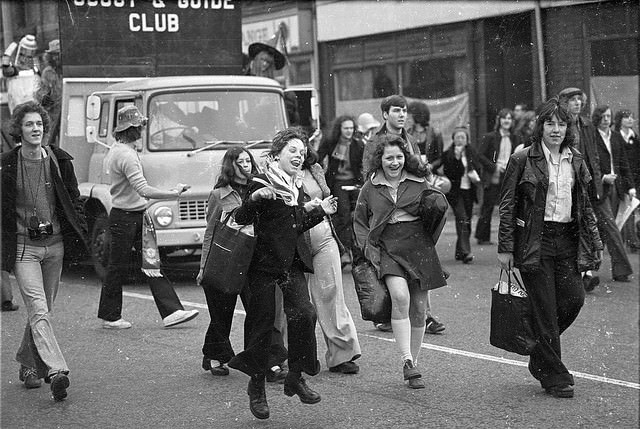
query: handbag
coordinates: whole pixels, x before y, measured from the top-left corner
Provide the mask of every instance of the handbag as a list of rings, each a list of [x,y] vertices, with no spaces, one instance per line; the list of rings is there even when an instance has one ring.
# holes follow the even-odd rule
[[[377,323],[389,322],[391,319],[391,300],[388,289],[383,281],[378,278],[375,267],[366,259],[361,262],[352,268],[352,274],[363,320],[371,321]]]
[[[202,286],[226,294],[239,294],[246,283],[248,270],[252,259],[257,239],[253,234],[253,225],[241,226],[234,223],[233,212],[229,212],[223,219],[217,221],[206,261],[203,270],[203,274],[201,282]]]
[[[513,271],[507,272],[507,282],[502,280],[503,269],[501,270],[498,283],[492,288],[490,337],[490,344],[504,350],[522,355],[530,355],[538,342],[534,331],[530,301],[527,292],[518,278]]]

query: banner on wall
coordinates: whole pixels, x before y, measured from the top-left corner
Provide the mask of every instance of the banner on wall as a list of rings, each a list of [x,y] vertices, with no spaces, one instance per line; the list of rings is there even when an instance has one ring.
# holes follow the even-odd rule
[[[469,94],[466,92],[455,96],[446,98],[431,100],[407,98],[408,102],[415,101],[423,101],[428,105],[430,112],[430,125],[442,133],[445,150],[451,143],[451,136],[454,128],[458,126],[469,126]],[[371,99],[338,101],[336,107],[336,116],[345,115],[350,115],[356,118],[361,114],[365,112],[370,113],[381,122],[383,122],[380,106],[382,98]]]

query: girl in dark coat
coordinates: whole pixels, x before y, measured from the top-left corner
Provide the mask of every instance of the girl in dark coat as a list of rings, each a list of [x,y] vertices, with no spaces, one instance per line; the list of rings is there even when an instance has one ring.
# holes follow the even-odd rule
[[[254,176],[250,182],[247,196],[235,214],[237,224],[254,224],[257,241],[249,272],[250,303],[246,311],[246,326],[251,326],[251,332],[245,336],[245,350],[229,361],[229,367],[242,371],[251,377],[247,391],[250,398],[250,409],[255,418],[264,419],[270,417],[265,390],[265,378],[268,367],[268,355],[275,315],[275,287],[280,287],[283,293],[284,307],[288,325],[288,354],[289,372],[284,383],[284,393],[289,396],[297,394],[302,402],[312,404],[320,401],[320,395],[307,386],[300,373],[315,375],[320,371],[315,333],[316,313],[310,301],[304,271],[312,272],[311,252],[300,237],[307,230],[321,222],[327,214],[335,214],[337,202],[331,196],[319,201],[308,211],[299,204],[300,193],[294,181],[306,156],[307,137],[299,128],[289,128],[275,135],[265,169],[265,173]]]

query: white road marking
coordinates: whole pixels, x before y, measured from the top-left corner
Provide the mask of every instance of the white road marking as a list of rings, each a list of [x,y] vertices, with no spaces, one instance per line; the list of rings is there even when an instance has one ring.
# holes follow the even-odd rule
[[[516,366],[527,367],[527,362],[510,359],[483,354],[425,343],[422,343],[421,348],[462,356]],[[594,381],[606,383],[640,390],[640,383],[629,382],[596,375],[572,371],[571,374],[575,377],[587,379]],[[153,296],[130,292],[123,292],[123,295],[135,298],[149,300],[153,300]],[[358,336],[364,336],[388,342],[394,342],[394,338],[387,338],[374,335],[359,333]],[[199,303],[186,301],[182,301],[183,305],[203,309],[207,309],[207,305]],[[243,310],[235,309],[234,314],[247,315]]]

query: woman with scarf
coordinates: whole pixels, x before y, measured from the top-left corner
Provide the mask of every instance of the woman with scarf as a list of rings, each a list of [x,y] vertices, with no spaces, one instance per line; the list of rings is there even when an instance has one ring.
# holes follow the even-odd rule
[[[316,313],[310,301],[304,271],[311,272],[313,267],[309,248],[300,237],[304,232],[321,222],[326,215],[335,213],[337,201],[332,196],[315,202],[309,212],[299,203],[300,193],[294,182],[306,156],[307,138],[300,128],[291,128],[278,132],[274,137],[264,173],[252,177],[243,205],[234,213],[237,224],[254,224],[257,241],[249,272],[249,288],[251,295],[249,306],[246,310],[246,326],[251,326],[250,332],[245,332],[245,350],[229,361],[229,367],[243,372],[251,377],[247,390],[251,412],[258,420],[270,417],[265,390],[265,379],[268,368],[268,357],[275,314],[275,287],[282,290],[288,329],[288,354],[289,372],[284,383],[284,393],[288,396],[298,395],[302,403],[314,404],[320,401],[320,395],[307,386],[301,374],[315,375],[320,371],[315,334]]]
[[[203,287],[210,316],[210,321],[202,349],[203,355],[202,368],[215,376],[225,376],[229,374],[227,363],[235,355],[229,337],[238,294],[226,294],[216,290],[208,284],[201,282],[204,269],[215,233],[215,227],[218,221],[241,205],[242,201],[246,195],[250,178],[258,172],[258,167],[252,155],[247,149],[240,147],[233,147],[226,152],[223,158],[220,175],[209,197],[207,213],[207,225],[203,242],[200,269],[196,282]],[[267,375],[267,381],[284,382],[286,371],[282,367],[287,355],[282,332],[274,327],[272,332],[273,336],[269,360],[270,369]],[[246,284],[240,293],[243,306],[248,308],[250,295]],[[282,306],[280,297],[279,313],[282,313]],[[247,332],[252,327],[246,326]]]
[[[340,244],[330,218],[326,215],[322,222],[303,234],[311,252],[314,273],[308,276],[311,300],[314,305],[327,347],[325,358],[329,371],[344,374],[355,374],[359,372],[359,367],[354,361],[362,355],[354,322],[344,299],[340,253]],[[313,207],[314,202],[327,197],[331,194],[321,165],[317,163],[317,154],[309,147],[303,167],[297,179],[306,207]]]

